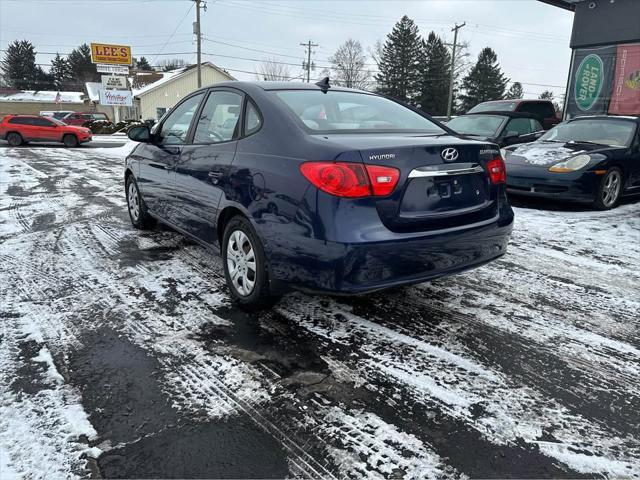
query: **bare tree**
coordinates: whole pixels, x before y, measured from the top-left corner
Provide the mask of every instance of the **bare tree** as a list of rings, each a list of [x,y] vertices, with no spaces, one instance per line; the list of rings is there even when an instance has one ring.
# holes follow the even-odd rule
[[[288,81],[292,78],[289,66],[277,61],[277,60],[271,58],[267,58],[258,66],[256,75],[260,81]]]
[[[359,41],[348,39],[336,51],[333,56],[329,58],[333,75],[333,79],[336,84],[350,88],[367,89],[371,83],[371,71],[366,68],[367,57]]]
[[[158,62],[158,69],[162,71],[169,71],[184,67],[188,64],[184,59],[177,58],[172,59],[168,59],[162,60]]]

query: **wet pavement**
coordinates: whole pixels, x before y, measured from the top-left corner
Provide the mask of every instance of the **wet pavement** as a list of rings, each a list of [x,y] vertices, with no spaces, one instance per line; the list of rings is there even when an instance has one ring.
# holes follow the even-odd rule
[[[508,254],[498,261],[468,273],[419,285],[353,298],[333,298],[292,292],[269,311],[248,314],[230,304],[219,259],[171,230],[135,231],[128,222],[122,183],[123,149],[29,147],[0,149],[0,478],[26,473],[29,478],[93,477],[114,478],[464,478],[589,478],[640,477],[640,201],[632,200],[610,212],[518,202],[516,226]]]

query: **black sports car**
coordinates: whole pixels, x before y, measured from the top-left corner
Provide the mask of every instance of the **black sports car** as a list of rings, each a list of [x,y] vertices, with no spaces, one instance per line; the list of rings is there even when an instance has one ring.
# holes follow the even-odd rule
[[[506,149],[507,181],[508,192],[523,195],[558,198],[572,201],[589,202],[597,209],[609,209],[615,207],[624,194],[640,193],[640,118],[616,116],[591,116],[575,118],[557,125],[534,142]]]
[[[471,113],[456,117],[447,123],[448,127],[461,134],[476,140],[485,140],[499,145],[500,147],[534,141],[544,133],[543,127],[534,114],[498,111],[494,112],[489,112]]]

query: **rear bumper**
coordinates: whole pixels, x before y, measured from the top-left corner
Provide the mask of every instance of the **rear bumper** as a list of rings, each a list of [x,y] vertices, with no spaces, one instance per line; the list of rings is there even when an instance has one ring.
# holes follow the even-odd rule
[[[384,241],[349,243],[342,243],[300,238],[293,249],[281,244],[274,251],[274,243],[269,244],[271,275],[276,281],[294,288],[338,294],[359,294],[401,285],[414,284],[478,267],[505,254],[513,222],[513,214],[509,206],[505,206],[498,217],[480,224],[443,231],[409,235],[405,234],[393,234],[391,239]]]

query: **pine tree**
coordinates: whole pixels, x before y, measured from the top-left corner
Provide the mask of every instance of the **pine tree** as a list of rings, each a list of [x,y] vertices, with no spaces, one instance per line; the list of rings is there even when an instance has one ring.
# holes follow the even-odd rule
[[[86,82],[95,82],[100,81],[100,77],[96,70],[95,66],[91,61],[91,51],[88,45],[83,44],[71,52],[67,58],[67,62],[70,73],[70,87],[82,91]]]
[[[451,57],[442,39],[435,34],[435,32],[431,32],[428,37],[427,41],[423,42],[424,56],[424,62],[422,65],[422,76],[420,84],[420,92],[419,103],[422,110],[432,115],[445,115],[447,112],[447,107],[451,62]]]
[[[509,80],[504,76],[498,63],[496,54],[491,48],[487,47],[480,52],[477,62],[472,68],[462,82],[462,87],[465,92],[461,97],[461,107],[463,111],[467,111],[479,103],[491,100],[499,100],[504,98],[506,86]]]
[[[388,36],[378,63],[379,73],[376,77],[378,84],[378,92],[413,105],[417,103],[420,92],[421,72],[421,65],[423,61],[423,53],[417,25],[405,15],[394,27],[392,31]]]
[[[514,82],[506,93],[504,98],[510,100],[515,99],[519,99],[523,98],[524,93],[523,92],[523,88],[521,83],[519,82]]]
[[[35,63],[36,57],[35,47],[29,41],[25,40],[20,41],[16,40],[7,47],[4,58],[0,64],[0,68],[5,81],[9,87],[21,90],[35,90],[39,89],[39,69]]]
[[[147,59],[143,56],[144,57],[140,57],[140,59],[136,59],[134,60],[136,68],[139,70],[145,71],[149,71],[153,70]]]
[[[62,90],[66,89],[68,84],[72,81],[72,74],[68,62],[57,53],[51,63],[51,68],[49,72],[52,78],[53,84],[56,90]]]

